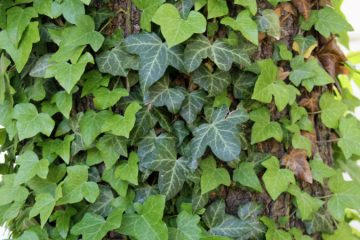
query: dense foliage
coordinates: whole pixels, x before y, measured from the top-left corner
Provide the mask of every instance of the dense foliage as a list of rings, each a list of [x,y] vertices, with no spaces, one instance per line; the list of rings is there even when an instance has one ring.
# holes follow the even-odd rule
[[[352,29],[340,11],[341,0],[323,1],[291,0],[135,0],[131,1],[51,0],[1,0],[0,7],[0,123],[5,128],[0,130],[1,151],[6,151],[5,163],[1,164],[2,183],[0,189],[0,223],[9,226],[15,239],[82,239],[86,240],[117,239],[163,240],[288,239],[305,240],[313,238],[355,240],[347,221],[358,217],[357,212],[360,208],[360,183],[355,161],[360,155],[360,123],[351,113],[360,101],[351,95],[350,76],[359,82],[360,74],[346,59],[336,44],[335,35],[346,45],[346,32]],[[353,181],[345,181],[342,175],[346,170]],[[125,20],[116,26],[119,15]],[[340,72],[349,74],[337,77]]]

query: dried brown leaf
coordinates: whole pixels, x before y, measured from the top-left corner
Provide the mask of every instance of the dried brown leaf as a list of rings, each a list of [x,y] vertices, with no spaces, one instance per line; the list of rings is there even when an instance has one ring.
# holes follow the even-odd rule
[[[307,155],[305,150],[299,149],[292,149],[289,153],[282,157],[282,165],[286,166],[288,168],[293,171],[296,177],[304,181],[309,183],[313,183],[313,179],[309,164],[307,160]]]
[[[308,0],[292,0],[292,4],[296,7],[300,14],[304,16],[305,20],[306,20],[310,17],[311,7],[311,6]]]
[[[315,112],[319,111],[319,101],[320,93],[315,91],[311,93],[311,96],[303,98],[300,100],[299,105],[304,107],[310,111],[311,112]]]

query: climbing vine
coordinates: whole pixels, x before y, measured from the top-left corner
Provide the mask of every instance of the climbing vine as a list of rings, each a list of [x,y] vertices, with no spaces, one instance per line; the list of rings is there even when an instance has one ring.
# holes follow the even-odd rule
[[[360,101],[351,94],[350,79],[360,85],[360,74],[356,67],[358,56],[346,58],[338,46],[336,40],[347,46],[347,33],[353,29],[340,11],[341,0],[134,0],[130,1],[62,0],[1,0],[0,5],[0,123],[0,149],[5,153],[5,162],[0,165],[2,180],[0,188],[0,224],[7,225],[15,239],[72,239],[95,240],[107,239],[210,240],[241,239],[296,240],[319,239],[357,239],[348,223],[352,219],[360,219],[360,179],[356,161],[360,155],[360,123],[353,113]],[[350,174],[351,181],[344,181],[343,172]]]

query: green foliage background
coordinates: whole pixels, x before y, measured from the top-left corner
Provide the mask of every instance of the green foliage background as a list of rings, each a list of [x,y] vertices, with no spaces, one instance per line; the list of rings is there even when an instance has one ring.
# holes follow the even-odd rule
[[[292,4],[286,0],[257,1],[253,0],[133,0],[134,7],[126,9],[117,6],[116,12],[110,9],[112,1],[70,0],[1,0],[0,8],[0,124],[6,128],[0,130],[1,151],[6,151],[5,162],[0,167],[2,178],[0,189],[0,224],[7,224],[15,239],[80,239],[89,240],[112,239],[176,239],[181,240],[270,239],[357,239],[346,222],[359,217],[360,201],[359,171],[354,165],[360,154],[360,122],[351,114],[360,101],[351,95],[350,77],[359,83],[360,74],[348,61],[345,65],[348,75],[335,78],[316,54],[336,35],[346,46],[346,32],[353,30],[340,11],[341,1],[335,0],[320,4],[316,1],[292,1],[298,29],[288,42],[285,38],[278,11]],[[121,28],[105,33],[118,14],[122,14],[129,21],[133,11],[141,12],[140,25],[142,31],[124,36]],[[230,210],[232,203],[225,195],[232,191],[238,191],[239,198],[246,194],[252,196],[237,203],[235,212]],[[265,44],[271,47],[271,54],[259,53]],[[341,175],[346,170],[354,180],[346,182]],[[331,146],[330,156],[323,153],[323,144]],[[274,207],[278,204],[284,208],[279,216]],[[344,59],[335,63],[343,65]]]

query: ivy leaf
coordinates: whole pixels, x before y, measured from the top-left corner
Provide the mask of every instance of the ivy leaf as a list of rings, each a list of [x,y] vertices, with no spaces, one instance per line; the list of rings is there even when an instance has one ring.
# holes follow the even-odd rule
[[[89,15],[83,15],[76,18],[75,26],[72,26],[64,29],[61,34],[61,39],[59,43],[59,50],[52,55],[52,60],[59,62],[64,62],[70,59],[73,62],[77,62],[78,59],[82,51],[86,45],[90,45],[94,52],[99,50],[102,45],[104,38],[101,33],[95,31],[95,25],[94,21]]]
[[[184,101],[183,102],[180,114],[186,122],[190,124],[194,122],[198,114],[201,110],[203,106],[207,101],[205,92],[201,90],[191,91],[190,93],[186,92],[186,96]]]
[[[151,109],[145,108],[143,108],[137,112],[135,125],[132,131],[131,132],[130,138],[131,140],[131,144],[134,144],[139,141],[139,139],[144,137],[145,136],[149,133],[150,129],[154,127],[158,121],[153,115],[150,110]]]
[[[316,39],[312,36],[307,36],[305,37],[301,35],[296,35],[298,36],[295,36],[292,48],[301,55],[303,55],[305,59],[310,57],[312,52],[318,45],[318,43]],[[301,2],[308,3],[307,1],[303,1]],[[295,2],[297,1],[292,1]]]
[[[263,214],[264,209],[263,205],[258,203],[253,202],[249,202],[239,206],[237,214],[241,221],[245,223],[246,228],[248,231],[244,231],[244,234],[241,236],[245,239],[258,239],[264,236],[264,234],[266,230],[264,224],[263,225],[259,219],[259,215]]]
[[[225,204],[223,200],[218,200],[216,201],[215,201],[208,206],[203,216],[203,220],[207,227],[211,228],[214,227],[219,224],[224,220],[225,216]]]
[[[17,120],[16,126],[20,140],[33,137],[41,132],[47,136],[51,136],[50,135],[55,125],[54,120],[48,115],[44,113],[39,113],[34,105],[30,103],[20,103],[14,106],[13,118]]]
[[[183,211],[177,216],[176,221],[177,228],[169,228],[169,239],[180,240],[191,240],[200,239],[201,232],[201,228],[198,225],[200,221],[200,217],[198,215],[194,215],[185,211]]]
[[[248,8],[250,11],[252,15],[256,15],[257,11],[257,4],[256,0],[235,0],[235,4],[237,4]]]
[[[323,206],[324,202],[319,199],[313,197],[307,193],[306,192],[302,192],[298,186],[293,184],[292,184],[287,191],[294,196],[295,196],[295,201],[298,211],[299,209],[300,215],[302,220],[310,220],[312,219],[315,212],[316,212]]]
[[[328,7],[326,7],[318,11],[315,25],[315,29],[321,33],[324,37],[329,37],[331,33],[335,34],[344,32],[353,31],[353,30],[352,26],[348,23],[344,17],[339,14],[335,9]]]
[[[85,14],[85,9],[83,3],[79,0],[64,0],[61,5],[61,11],[63,15],[66,20],[67,21],[75,25],[77,17]]]
[[[256,45],[258,45],[258,31],[256,22],[253,20],[251,14],[249,10],[244,10],[240,12],[235,20],[234,19],[230,17],[226,17],[221,20],[221,24],[227,25],[236,31],[240,31],[245,38],[251,42]]]
[[[331,76],[321,67],[316,59],[311,59],[305,62],[302,56],[298,56],[291,61],[291,66],[293,70],[289,76],[290,81],[296,86],[302,85],[310,92],[313,90],[314,86],[323,86],[334,82]]]
[[[123,215],[123,220],[119,232],[123,234],[132,236],[138,239],[160,240],[164,239],[168,239],[168,230],[166,224],[162,220],[163,215],[165,206],[165,197],[160,195],[154,195],[147,198],[143,205],[140,205],[136,215],[136,213],[131,213]]]
[[[66,164],[69,164],[70,160],[70,149],[71,143],[74,139],[74,135],[65,135],[64,140],[56,139],[51,139],[43,142],[38,145],[42,146],[42,150],[43,158],[45,158],[50,161],[55,160],[56,156],[53,157],[52,154],[54,153],[62,158]]]
[[[3,206],[15,202],[25,202],[29,194],[29,192],[26,187],[24,187],[20,185],[14,184],[15,183],[15,179],[18,174],[19,173],[15,174],[2,175],[2,184],[0,190],[0,206]]]
[[[105,121],[112,116],[112,113],[108,111],[104,111],[98,112],[98,113],[92,110],[85,112],[79,123],[80,131],[81,136],[84,142],[85,147],[88,147],[93,143],[97,136],[99,136],[102,132],[102,128]]]
[[[127,162],[124,162],[120,163],[120,165],[116,167],[115,172],[115,177],[128,182],[135,185],[138,185],[138,163],[139,159],[136,153],[135,152],[131,152]]]
[[[105,134],[98,140],[96,144],[96,148],[100,151],[100,155],[101,159],[105,162],[106,169],[110,169],[116,162],[119,158],[120,156],[124,156],[127,157],[127,142],[125,138],[121,137],[114,136],[110,134]]]
[[[340,140],[338,141],[338,145],[341,149],[346,159],[349,159],[352,155],[356,155],[360,156],[360,134],[359,121],[355,118],[351,116],[349,117],[345,117],[341,118],[340,123],[339,129],[340,131]]]
[[[124,209],[120,208],[117,208],[110,213],[110,214],[105,221],[103,217],[92,213],[86,213],[80,222],[76,223],[71,229],[71,233],[75,235],[82,235],[82,240],[99,240],[103,239],[108,232],[115,229],[119,228],[121,224],[123,215]]]
[[[100,72],[104,73],[108,73],[114,76],[121,76],[125,77],[127,76],[130,69],[134,70],[138,70],[139,68],[138,57],[131,55],[125,51],[124,47],[123,46],[119,46],[98,55],[97,54],[96,61]]]
[[[145,94],[144,99],[144,103],[146,104],[150,104],[156,107],[166,106],[169,111],[174,114],[178,112],[179,111],[183,101],[185,98],[184,90],[180,88],[170,88],[169,83],[170,85],[170,79],[168,75],[165,75],[163,78],[151,87],[149,89]]]
[[[250,99],[253,92],[253,89],[257,78],[256,75],[248,72],[238,71],[237,73],[236,71],[232,78],[233,80],[233,93],[235,98],[243,100],[244,99]]]
[[[142,10],[141,16],[140,23],[141,28],[149,32],[151,32],[151,21],[154,15],[158,9],[165,1],[166,0],[134,0],[133,2],[138,9]]]
[[[223,16],[228,14],[229,12],[228,5],[227,7],[227,2],[224,0],[208,0],[207,6],[208,14],[207,18],[210,19]]]
[[[192,76],[193,81],[197,84],[203,89],[209,92],[209,96],[215,96],[220,94],[221,93],[230,85],[231,81],[231,76],[229,72],[220,70],[216,70],[215,72],[211,72],[204,66],[202,66],[195,71]]]
[[[321,109],[321,119],[325,126],[336,129],[339,125],[339,121],[342,116],[344,115],[347,110],[347,108],[346,104],[342,103],[342,101],[337,100],[333,94],[325,92],[322,96],[321,96],[319,104]]]
[[[233,180],[238,182],[242,185],[248,187],[249,187],[259,192],[262,192],[262,187],[260,182],[254,170],[254,163],[246,162],[240,164],[233,174]]]
[[[312,155],[312,144],[310,140],[310,139],[305,136],[304,136],[298,132],[299,133],[295,133],[292,137],[292,145],[294,149],[302,149],[306,151],[308,157]]]
[[[181,71],[183,70],[182,49],[181,47],[168,48],[156,34],[152,33],[141,33],[137,34],[131,35],[125,39],[125,46],[128,52],[139,55],[140,59],[140,68],[139,72],[140,78],[140,83],[143,90],[147,89],[163,76],[168,66],[170,65]]]
[[[56,79],[59,83],[66,91],[66,92],[70,94],[73,88],[80,79],[83,74],[85,70],[86,65],[89,63],[93,63],[93,58],[91,54],[90,53],[86,53],[80,57],[78,62],[74,64],[71,64],[67,62],[61,62],[50,65],[47,70],[47,77],[55,77]]]
[[[0,32],[0,49],[4,49],[11,57],[15,63],[17,71],[20,72],[22,71],[29,58],[32,48],[33,44],[40,41],[40,37],[38,27],[38,22],[31,22],[28,26],[22,37],[18,47],[16,47],[12,44],[8,44],[12,42],[6,29]]]
[[[360,187],[356,182],[352,181],[345,181],[340,173],[330,178],[328,182],[328,186],[330,190],[333,194],[329,200],[327,204],[330,212],[337,220],[342,221],[344,218],[345,208],[358,209],[360,208]]]
[[[332,234],[331,235],[326,233],[322,234],[322,238],[325,240],[334,240],[343,239],[352,240],[356,240],[357,238],[353,232],[354,231],[352,227],[346,222],[342,222],[337,226],[337,230]]]
[[[72,96],[72,95],[67,93],[64,91],[59,91],[54,95],[53,96],[51,100],[51,103],[55,103],[58,110],[62,113],[64,117],[68,119],[72,108],[73,107]]]
[[[323,184],[323,180],[324,178],[328,178],[334,176],[336,173],[336,171],[332,168],[325,164],[321,158],[314,158],[314,159],[310,161],[310,164],[312,175],[314,179],[322,184]]]
[[[141,108],[141,107],[138,102],[133,102],[129,104],[129,105],[126,109],[124,115],[122,116],[118,114],[114,114],[110,117],[107,118],[102,126],[101,131],[104,132],[109,132],[114,135],[129,138],[129,135],[135,124],[136,118],[136,114]]]
[[[287,190],[290,183],[295,183],[295,179],[293,174],[290,170],[284,169],[280,169],[280,167],[279,160],[275,157],[271,157],[271,158],[263,162],[262,165],[267,169],[262,178],[267,191],[272,199],[275,200],[279,197],[281,193]]]
[[[188,41],[184,54],[184,62],[186,70],[190,73],[196,69],[200,66],[203,59],[210,58],[217,66],[219,68],[224,71],[229,71],[231,67],[233,62],[243,65],[250,65],[251,62],[245,50],[237,47],[232,47],[222,40],[217,40],[212,44],[205,36],[201,35],[196,35]]]
[[[274,37],[275,39],[279,40],[281,36],[281,30],[279,18],[275,11],[270,9],[266,9],[261,12],[261,15],[257,17],[257,22],[259,27],[259,31],[264,32],[265,32],[270,36]]]
[[[261,72],[256,82],[252,98],[261,102],[268,103],[272,102],[271,101],[274,95],[274,100],[277,107],[279,111],[283,110],[287,104],[291,104],[294,103],[297,95],[300,95],[300,92],[294,86],[285,84],[284,82],[278,79],[278,69],[274,63],[271,59],[262,60],[257,62]]]
[[[247,114],[244,110],[240,109],[234,111],[229,113],[227,108],[228,107],[224,106],[215,110],[213,115],[211,119],[211,123],[206,123],[202,124],[198,127],[193,130],[193,135],[194,137],[191,142],[192,155],[193,159],[197,159],[201,157],[205,152],[208,145],[214,154],[219,158],[224,161],[231,161],[237,159],[240,153],[241,147],[240,137],[238,128],[239,124],[240,124],[248,120]]]
[[[188,16],[186,20],[181,17],[179,12],[175,6],[171,4],[162,4],[156,12],[152,19],[152,21],[161,27],[161,31],[163,35],[166,40],[169,47],[172,47],[185,41],[190,38],[193,34],[198,33],[202,33],[206,31],[206,25],[207,23],[205,17],[200,13],[195,11],[191,11]]]
[[[36,216],[40,213],[41,227],[43,227],[49,218],[55,206],[56,201],[54,197],[51,194],[47,193],[42,193],[38,195],[37,195],[35,199],[36,202],[29,212],[29,217],[31,218]]]
[[[215,159],[211,156],[207,158],[202,160],[201,159],[200,165],[201,171],[202,169],[201,182],[201,194],[204,194],[215,189],[222,184],[226,186],[229,186],[231,182],[230,177],[228,171],[224,168],[217,168]]]
[[[17,158],[16,163],[16,164],[20,166],[17,172],[14,183],[15,185],[19,185],[25,183],[30,180],[37,175],[42,178],[46,178],[47,177],[49,164],[48,160],[44,159],[43,159],[39,161],[38,157],[34,152],[30,151],[26,151]]]
[[[100,110],[103,110],[113,106],[114,105],[123,97],[128,96],[129,94],[127,90],[123,88],[116,88],[112,90],[108,90],[110,89],[103,87],[101,87],[93,91],[94,99],[93,99],[95,107]]]
[[[63,196],[57,201],[56,205],[61,205],[75,203],[80,202],[84,197],[89,203],[94,203],[99,194],[99,190],[98,185],[94,182],[88,182],[88,167],[84,165],[76,165],[67,167],[67,177],[63,180],[62,185]]]
[[[256,144],[254,143],[262,142],[268,139],[273,138],[279,142],[281,142],[283,137],[283,134],[281,126],[278,122],[272,121],[270,121],[270,115],[269,110],[264,107],[262,107],[250,113],[250,119],[255,122],[252,128],[251,135],[251,144]]]

